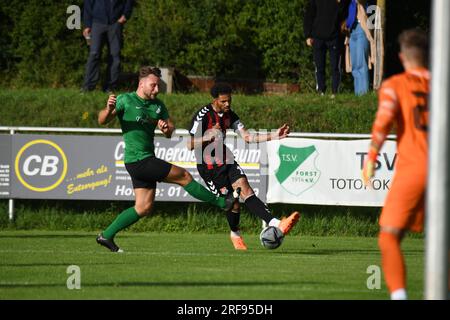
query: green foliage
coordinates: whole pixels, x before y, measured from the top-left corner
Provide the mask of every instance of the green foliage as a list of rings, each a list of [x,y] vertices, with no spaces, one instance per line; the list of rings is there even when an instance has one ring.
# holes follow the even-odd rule
[[[257,43],[262,53],[263,59],[263,68],[269,78],[275,80],[296,80],[297,82],[302,78],[304,81],[311,80],[312,75],[312,51],[307,49],[305,45],[305,39],[303,35],[303,17],[302,15],[306,1],[299,1],[282,0],[278,1],[258,1],[261,3],[257,9],[257,23],[254,29],[257,39]]]
[[[62,2],[31,0],[27,1],[14,1],[2,2],[1,9],[8,18],[8,33],[10,42],[6,64],[11,78],[11,86],[50,86],[55,87],[63,85],[75,85],[83,75],[83,70],[82,66],[86,57],[86,51],[80,31],[67,29],[66,24],[67,15],[66,10],[69,5],[80,3],[83,1],[62,1]]]
[[[312,67],[311,50],[305,50],[302,29],[303,8],[305,0],[288,1],[250,0],[161,0],[151,1],[137,0],[131,18],[124,28],[124,42],[122,68],[124,72],[135,72],[139,66],[147,64],[176,67],[183,75],[191,74],[240,78],[263,78],[293,82],[312,81]],[[78,5],[82,8],[83,0],[43,1],[33,0],[25,1],[13,0],[0,3],[0,68],[2,72],[0,83],[15,87],[28,86],[81,86],[88,49],[79,30],[69,30],[65,24],[70,15],[65,11],[69,5]]]
[[[131,70],[136,70],[140,65],[149,64],[175,67],[184,74],[237,77],[259,77],[263,76],[260,71],[260,49],[255,42],[258,30],[255,14],[260,1],[222,0],[199,0],[183,1],[175,0],[167,1],[159,0],[151,2],[139,1],[133,16],[134,22],[130,21],[126,28],[126,39],[133,38],[133,41],[125,41],[124,55]]]
[[[124,29],[124,47],[122,51],[122,70],[127,73],[136,72],[141,65],[155,65],[167,67],[174,67],[184,75],[195,75],[234,78],[264,78],[271,81],[299,83],[302,91],[313,91],[315,83],[312,50],[306,47],[303,32],[303,13],[307,0],[137,0],[131,17]],[[64,0],[55,2],[50,0],[0,1],[0,84],[16,87],[30,86],[41,87],[81,86],[88,50],[80,30],[70,30],[65,26],[69,15],[65,10],[71,5],[83,6],[83,0]],[[387,35],[388,39],[387,48],[391,55],[386,58],[387,66],[392,61],[396,62],[394,51],[389,49],[401,28],[418,25],[427,30],[429,23],[429,4],[407,4],[405,0],[391,2],[388,8],[388,24],[397,25]],[[342,79],[344,88],[351,87],[351,76],[347,76]],[[389,66],[388,73],[395,66]],[[101,67],[105,69],[106,63]]]

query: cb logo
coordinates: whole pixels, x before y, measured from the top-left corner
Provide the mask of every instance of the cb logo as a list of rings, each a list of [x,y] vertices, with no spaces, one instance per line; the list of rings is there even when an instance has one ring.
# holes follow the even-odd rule
[[[57,187],[62,182],[66,175],[67,171],[67,159],[65,154],[61,148],[52,141],[40,139],[41,140],[34,140],[27,143],[20,149],[15,158],[15,172],[18,179],[26,188],[36,192],[44,192],[49,191]]]

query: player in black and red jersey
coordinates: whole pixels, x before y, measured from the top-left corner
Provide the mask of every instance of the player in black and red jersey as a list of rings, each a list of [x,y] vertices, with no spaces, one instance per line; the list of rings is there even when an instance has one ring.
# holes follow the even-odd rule
[[[270,226],[278,227],[286,235],[298,221],[300,216],[298,212],[294,212],[288,217],[281,220],[274,217],[268,208],[255,194],[249,184],[245,174],[239,165],[234,159],[232,152],[224,145],[224,140],[227,129],[234,129],[248,143],[256,143],[286,138],[290,131],[289,125],[285,124],[272,133],[264,134],[251,133],[245,127],[236,113],[231,110],[232,90],[228,84],[216,84],[211,90],[213,101],[196,112],[192,120],[190,131],[191,138],[188,143],[189,150],[195,149],[198,172],[213,193],[218,194],[226,194],[240,188],[240,195],[250,212],[262,219]],[[231,230],[230,237],[236,250],[247,250],[239,230],[240,214],[240,205],[237,199],[233,208],[225,213]]]

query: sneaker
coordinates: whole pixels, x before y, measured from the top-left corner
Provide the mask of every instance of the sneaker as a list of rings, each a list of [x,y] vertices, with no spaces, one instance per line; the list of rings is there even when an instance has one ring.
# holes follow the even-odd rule
[[[234,190],[234,191],[230,193],[230,192],[226,195],[225,204],[226,204],[225,208],[223,208],[224,211],[228,211],[232,209],[236,199],[239,199],[241,191],[241,188],[239,187]]]
[[[96,239],[96,242],[101,245],[109,249],[110,251],[115,252],[123,252],[123,250],[118,247],[114,242],[113,239],[110,240],[103,237],[102,234],[99,234]]]
[[[247,247],[243,240],[242,236],[237,236],[239,237],[234,236],[230,236],[231,242],[232,240],[233,245],[236,250],[247,250]]]
[[[295,225],[298,221],[300,217],[300,216],[299,212],[295,211],[289,217],[285,218],[284,218],[280,221],[279,228],[284,233],[282,234],[287,235],[290,231]]]

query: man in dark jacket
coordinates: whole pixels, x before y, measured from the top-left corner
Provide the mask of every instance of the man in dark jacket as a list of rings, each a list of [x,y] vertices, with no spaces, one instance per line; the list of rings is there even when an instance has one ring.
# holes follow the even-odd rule
[[[338,91],[341,75],[341,55],[342,47],[340,33],[340,24],[345,18],[345,0],[309,0],[306,7],[304,19],[304,34],[306,38],[306,42],[308,46],[313,47],[313,52],[316,74],[316,89],[320,94],[324,94],[326,90],[325,68],[326,64],[326,53],[329,49],[332,74],[332,95],[334,96]]]
[[[124,25],[131,15],[133,0],[86,0],[84,3],[84,9],[83,18],[85,27],[83,34],[90,44],[90,49],[86,69],[83,87],[83,91],[89,91],[94,90],[99,78],[99,64],[103,45],[106,39],[109,51],[107,75],[103,90],[106,92],[112,92],[116,88],[120,70],[120,52],[122,45],[122,33]]]

